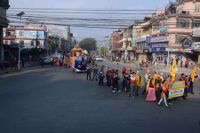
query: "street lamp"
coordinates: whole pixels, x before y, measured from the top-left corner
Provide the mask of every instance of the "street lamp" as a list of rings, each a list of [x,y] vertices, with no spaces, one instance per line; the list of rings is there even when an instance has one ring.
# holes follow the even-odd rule
[[[20,53],[21,49],[21,34],[19,34],[19,40],[20,40],[19,44],[18,57],[18,70],[20,70],[21,66],[21,62],[20,64],[21,60],[20,62],[21,58],[20,56],[21,52]],[[17,15],[20,19],[20,25],[21,23],[22,16],[26,13],[23,12],[18,13]]]

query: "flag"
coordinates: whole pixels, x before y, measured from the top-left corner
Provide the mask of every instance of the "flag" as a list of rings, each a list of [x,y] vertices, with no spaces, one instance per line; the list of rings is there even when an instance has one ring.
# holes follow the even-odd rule
[[[192,82],[194,82],[197,71],[198,66],[197,62],[194,66],[194,67],[191,74]]]
[[[176,79],[176,58],[174,56],[173,61],[170,72],[170,76],[172,77],[171,81],[174,82]]]

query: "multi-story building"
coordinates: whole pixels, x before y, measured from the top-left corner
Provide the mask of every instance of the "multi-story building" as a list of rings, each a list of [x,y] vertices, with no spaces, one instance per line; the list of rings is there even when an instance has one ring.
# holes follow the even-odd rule
[[[9,7],[9,0],[1,0],[0,3],[0,52],[1,62],[5,61],[4,60],[4,56],[3,43],[3,28],[8,26],[8,21],[6,17],[6,15],[7,17],[6,12]]]
[[[133,29],[136,29],[136,35],[134,40],[136,41],[132,44],[135,44],[135,54],[136,60],[140,62],[143,61],[151,60],[149,52],[149,47],[147,43],[147,41],[149,37],[150,36],[152,31],[151,26],[151,20],[150,22],[151,18],[149,17],[145,17],[144,22],[140,23],[135,23],[136,26],[133,27]]]
[[[46,31],[45,26],[41,25],[26,25],[24,26],[9,26],[8,28],[4,29],[4,34],[3,41],[4,39],[4,44],[9,45],[16,45],[21,44],[26,48],[33,48],[35,47],[46,48],[45,43],[46,42],[45,39]]]
[[[133,29],[133,25],[130,26],[126,28],[123,28],[120,34],[121,38],[120,42],[119,40],[121,47],[122,45],[122,59],[127,60],[128,58],[133,59],[134,57],[132,45],[132,37]]]
[[[119,41],[121,40],[121,39],[119,31],[115,31],[111,34],[110,39],[110,47],[112,54],[112,60],[115,60],[117,56],[118,57],[119,57],[122,50],[122,44],[121,46]]]
[[[167,59],[169,59],[174,56],[177,56],[179,60],[184,60],[189,57],[195,60],[195,56],[193,56],[192,49],[192,45],[193,43],[197,45],[199,44],[200,40],[199,32],[200,20],[200,0],[176,0],[178,1],[174,3],[170,3],[167,7],[165,11],[161,11],[154,14],[152,20],[152,35],[150,39],[149,40],[149,44],[151,45],[151,49],[154,54],[154,59],[162,60],[160,61],[166,60],[167,57],[171,57]]]

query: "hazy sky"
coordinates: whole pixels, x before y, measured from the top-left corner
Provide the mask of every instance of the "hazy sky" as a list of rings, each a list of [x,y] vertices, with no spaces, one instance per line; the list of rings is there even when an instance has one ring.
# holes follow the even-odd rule
[[[14,0],[10,0],[10,4],[11,8],[82,8],[109,9],[159,9],[164,7],[168,4],[170,0]],[[98,39],[96,40],[103,40],[104,37],[110,34],[111,30],[99,29],[94,29],[76,28],[72,28],[72,31],[77,38],[80,39],[86,37],[94,37]]]

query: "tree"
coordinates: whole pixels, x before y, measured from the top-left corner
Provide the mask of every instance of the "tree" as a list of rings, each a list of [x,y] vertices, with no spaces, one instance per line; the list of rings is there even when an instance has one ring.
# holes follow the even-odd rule
[[[106,56],[105,55],[105,47],[103,46],[99,48],[99,55],[102,57]]]
[[[86,38],[82,40],[82,42],[81,40],[79,44],[81,48],[85,49],[89,52],[93,50],[94,50],[98,49],[96,47],[96,40],[93,38]]]
[[[58,37],[51,36],[47,39],[49,40],[49,45],[50,51],[55,52],[58,47],[59,39]]]

